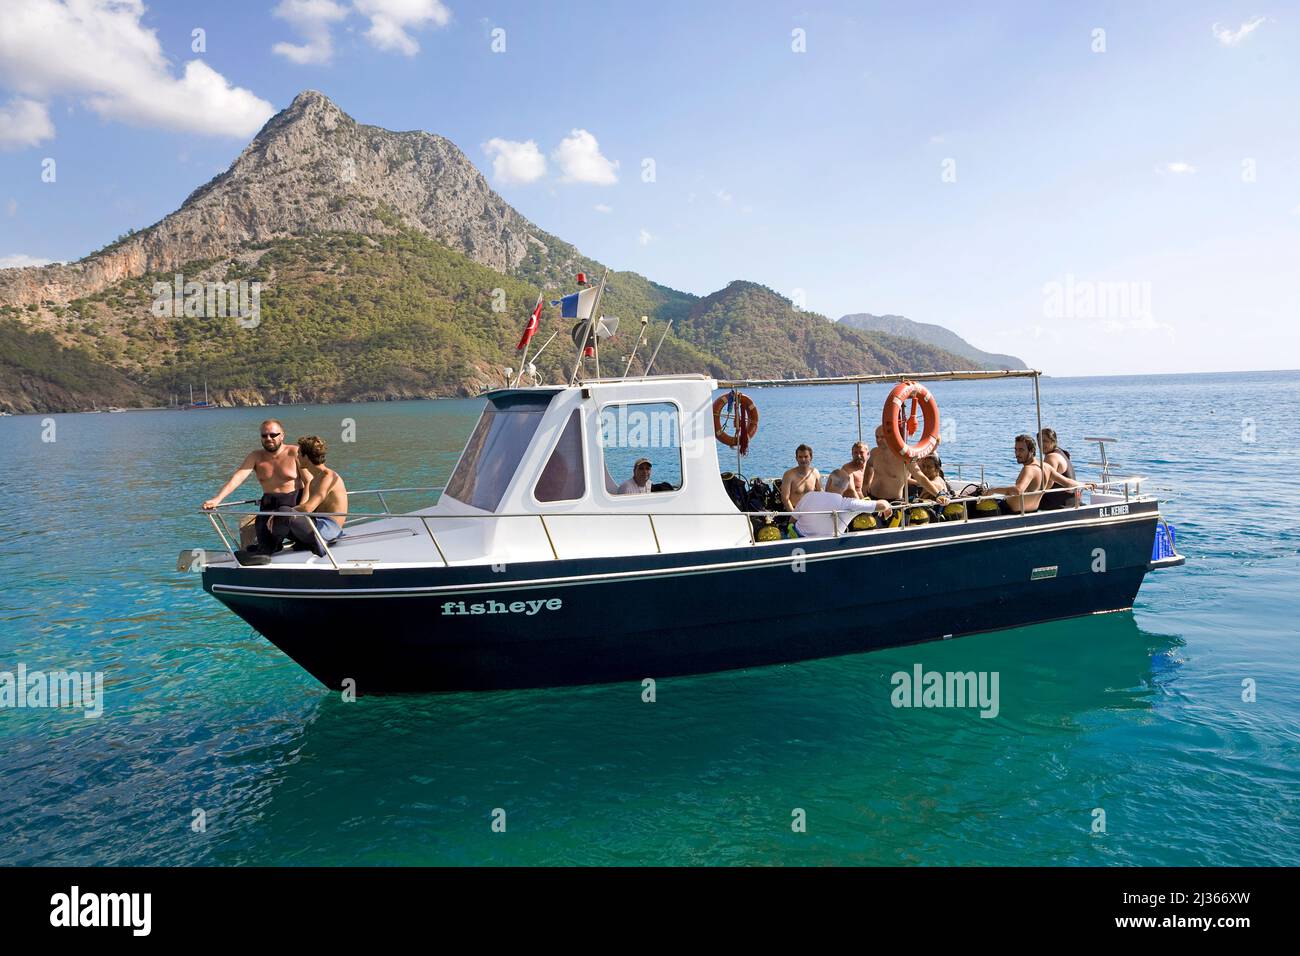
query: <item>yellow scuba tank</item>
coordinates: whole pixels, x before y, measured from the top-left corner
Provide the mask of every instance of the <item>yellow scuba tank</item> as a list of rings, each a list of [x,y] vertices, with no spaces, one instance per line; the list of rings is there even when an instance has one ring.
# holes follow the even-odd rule
[[[849,530],[854,531],[862,531],[875,529],[880,525],[877,519],[873,514],[861,513],[855,516],[850,523]]]
[[[765,524],[757,530],[755,537],[757,541],[764,542],[780,540],[783,536],[779,528],[772,524]]]
[[[950,503],[943,508],[942,513],[942,519],[948,521],[961,520],[966,517],[966,506],[962,503]]]

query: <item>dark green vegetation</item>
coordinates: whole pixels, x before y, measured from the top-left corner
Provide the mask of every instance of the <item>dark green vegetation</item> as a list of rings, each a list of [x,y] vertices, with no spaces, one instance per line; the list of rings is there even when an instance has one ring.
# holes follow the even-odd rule
[[[24,331],[6,308],[0,387],[0,405],[19,410],[63,410],[109,404],[164,404],[208,382],[212,401],[227,404],[372,400],[472,394],[503,381],[503,367],[519,365],[515,345],[539,289],[524,278],[507,277],[415,232],[383,236],[328,232],[246,248],[231,260],[192,263],[182,270],[187,281],[261,281],[260,323],[246,329],[233,317],[159,317],[151,312],[155,282],[171,283],[173,275],[149,275],[121,282],[91,297],[40,311],[41,332]],[[635,273],[611,273],[602,312],[620,317],[623,330],[602,349],[602,372],[621,372],[643,315],[649,316],[648,344],[641,347],[634,371],[641,369],[670,318],[674,323],[653,370],[757,377],[974,367],[970,362],[917,342],[838,327],[820,315],[796,310],[788,300],[759,285],[739,281],[703,299],[658,285]],[[562,332],[537,363],[544,382],[566,377],[574,356],[569,323],[547,304],[533,352],[559,327]],[[38,380],[52,385],[27,402],[21,398]],[[594,279],[604,267],[580,256],[577,261]],[[548,289],[547,302],[573,289]]]
[[[116,405],[125,406],[148,404],[148,393],[121,372],[104,362],[88,348],[63,346],[49,332],[35,331],[5,314],[0,319],[0,408],[16,412],[60,411]]]
[[[751,282],[735,281],[722,290],[697,300],[681,333],[686,340],[715,356],[714,368],[719,375],[776,378],[843,375],[895,371],[934,371],[977,367],[969,361],[913,340],[839,327],[819,314],[795,309],[790,301],[768,288]]]

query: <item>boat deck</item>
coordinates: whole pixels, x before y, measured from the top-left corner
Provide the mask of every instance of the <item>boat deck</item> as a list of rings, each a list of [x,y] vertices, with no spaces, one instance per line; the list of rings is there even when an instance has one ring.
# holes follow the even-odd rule
[[[377,569],[424,567],[485,566],[658,554],[665,555],[738,548],[787,550],[794,541],[809,547],[819,540],[841,537],[859,541],[864,548],[900,548],[935,540],[948,541],[1102,521],[1141,511],[1158,511],[1157,499],[1130,493],[1132,478],[1114,484],[1119,490],[1089,493],[1087,502],[1063,509],[876,528],[863,531],[848,530],[823,536],[756,540],[750,518],[778,518],[792,513],[732,511],[728,513],[690,514],[643,511],[623,513],[471,514],[443,513],[435,506],[403,514],[384,511],[351,515],[341,536],[325,548],[325,556],[287,549],[273,556],[271,564],[247,567],[248,571],[283,568],[365,574]],[[260,512],[223,509],[208,515],[226,547],[220,550],[182,552],[181,565],[237,565],[232,552],[239,538],[230,520],[244,521]],[[356,497],[416,490],[436,492],[441,489],[380,489],[355,493]],[[978,498],[956,498],[956,502],[975,502]]]

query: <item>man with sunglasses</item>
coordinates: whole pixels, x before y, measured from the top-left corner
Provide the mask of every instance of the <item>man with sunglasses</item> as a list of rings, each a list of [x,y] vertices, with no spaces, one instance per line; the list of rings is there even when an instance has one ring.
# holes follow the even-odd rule
[[[258,510],[262,512],[272,512],[283,507],[292,508],[297,504],[301,485],[298,466],[298,445],[284,443],[284,430],[280,421],[271,419],[262,422],[260,430],[261,448],[249,453],[236,471],[217,495],[201,504],[204,510],[213,510],[252,474],[256,475],[263,491]],[[268,516],[258,515],[255,524],[257,544],[245,553],[269,555],[282,549],[281,539],[270,533]]]

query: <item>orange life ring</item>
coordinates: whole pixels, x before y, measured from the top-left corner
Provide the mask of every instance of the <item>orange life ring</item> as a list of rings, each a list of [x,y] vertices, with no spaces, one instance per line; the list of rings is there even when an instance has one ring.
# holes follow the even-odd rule
[[[886,443],[894,452],[902,457],[914,460],[924,458],[935,450],[939,442],[939,413],[936,401],[925,386],[912,382],[900,382],[891,392],[884,405],[882,419]],[[915,429],[915,412],[917,403],[921,405],[924,415],[924,429],[920,441],[914,445],[908,444],[901,428],[906,419],[910,431]],[[910,398],[913,403],[910,418],[904,419],[903,404]]]
[[[722,411],[726,405],[729,395],[725,394],[718,397],[713,404],[713,420],[716,440],[730,447],[735,447],[739,442],[739,427],[736,434],[730,433],[723,428],[721,420]],[[759,415],[757,408],[753,401],[746,395],[737,393],[737,403],[744,406],[746,414],[747,428],[747,440],[751,440],[756,433],[758,427]]]

